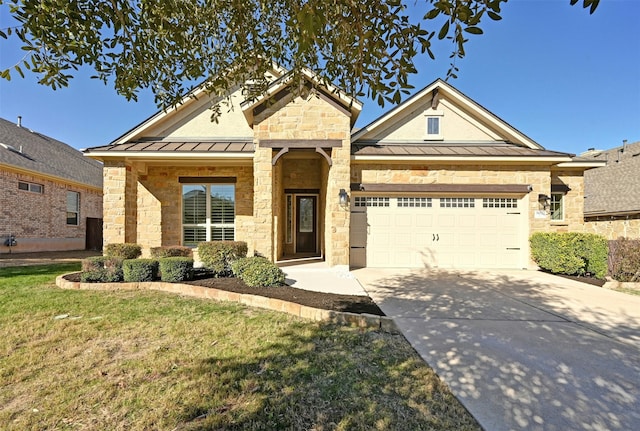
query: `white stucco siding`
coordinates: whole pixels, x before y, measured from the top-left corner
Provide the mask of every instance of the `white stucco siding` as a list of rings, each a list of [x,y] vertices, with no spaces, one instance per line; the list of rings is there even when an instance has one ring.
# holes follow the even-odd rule
[[[426,139],[427,117],[433,115],[441,117],[440,123],[442,140],[451,141],[499,141],[504,139],[481,123],[475,118],[446,100],[440,100],[435,112],[430,107],[431,101],[427,99],[425,103],[408,112],[399,119],[394,119],[394,121],[374,134],[369,135],[365,138],[383,141],[418,141]]]
[[[220,115],[217,122],[212,120],[212,100],[208,95],[204,94],[197,100],[191,102],[185,106],[180,114],[175,116],[169,115],[162,121],[145,131],[145,137],[172,139],[190,139],[218,137],[229,138],[249,138],[253,136],[253,130],[249,126],[240,106],[244,98],[239,89],[232,94],[230,104],[226,105],[223,101],[220,107]]]

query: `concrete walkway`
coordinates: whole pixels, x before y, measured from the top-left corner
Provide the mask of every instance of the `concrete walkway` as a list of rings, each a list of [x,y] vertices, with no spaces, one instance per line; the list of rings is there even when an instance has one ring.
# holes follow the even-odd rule
[[[369,294],[398,327],[417,351],[436,371],[487,431],[518,430],[562,431],[567,430],[640,430],[640,298],[534,271],[469,272],[445,271],[400,271],[361,269],[354,272]]]
[[[325,262],[315,262],[305,263],[303,262],[299,264],[286,266],[281,264],[281,268],[286,276],[286,283],[291,286],[296,288],[320,292],[350,295],[367,296],[367,293],[354,275],[345,268],[338,267],[334,268],[329,267]]]

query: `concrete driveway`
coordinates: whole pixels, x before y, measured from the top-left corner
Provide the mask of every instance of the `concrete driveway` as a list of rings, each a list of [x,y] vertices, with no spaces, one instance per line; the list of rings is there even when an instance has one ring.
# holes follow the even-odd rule
[[[353,271],[364,288],[386,314],[391,317],[416,350],[450,387],[454,393],[487,431],[516,430],[640,430],[640,298],[535,271],[497,271],[485,272],[385,270],[367,268]]]

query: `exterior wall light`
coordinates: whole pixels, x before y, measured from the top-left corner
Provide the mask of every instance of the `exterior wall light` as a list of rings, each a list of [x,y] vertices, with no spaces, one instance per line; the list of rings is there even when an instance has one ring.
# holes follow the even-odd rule
[[[343,209],[347,209],[349,204],[349,197],[345,189],[340,189],[339,194],[339,204]]]
[[[550,207],[550,198],[548,195],[544,194],[539,194],[538,196],[538,200],[541,209],[546,210]]]

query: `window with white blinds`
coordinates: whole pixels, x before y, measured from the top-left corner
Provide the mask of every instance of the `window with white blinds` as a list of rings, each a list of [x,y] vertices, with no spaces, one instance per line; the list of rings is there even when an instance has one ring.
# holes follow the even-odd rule
[[[235,240],[234,230],[235,208],[235,184],[182,184],[182,205],[183,245],[196,247],[199,242],[208,241]]]

